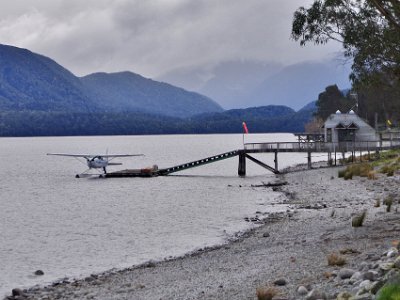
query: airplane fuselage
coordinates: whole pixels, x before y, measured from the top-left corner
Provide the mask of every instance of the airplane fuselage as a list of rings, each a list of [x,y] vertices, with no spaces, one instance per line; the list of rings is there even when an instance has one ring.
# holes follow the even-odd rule
[[[103,168],[107,167],[109,163],[108,160],[106,160],[100,157],[96,157],[90,160],[87,160],[87,164],[89,168]]]

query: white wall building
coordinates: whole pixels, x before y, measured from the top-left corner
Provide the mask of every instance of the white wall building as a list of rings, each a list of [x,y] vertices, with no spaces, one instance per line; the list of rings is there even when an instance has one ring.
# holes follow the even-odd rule
[[[373,128],[351,110],[349,113],[342,113],[338,110],[335,114],[331,114],[327,119],[324,124],[324,134],[325,142],[329,143],[330,142],[336,143],[341,142],[357,142],[374,141],[378,141],[379,137],[375,129]]]

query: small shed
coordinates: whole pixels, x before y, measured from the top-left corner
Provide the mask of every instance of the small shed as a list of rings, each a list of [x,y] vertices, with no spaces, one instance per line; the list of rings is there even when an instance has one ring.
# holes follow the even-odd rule
[[[342,142],[356,142],[375,141],[379,140],[376,130],[367,123],[351,110],[349,113],[342,113],[338,111],[334,114],[330,115],[325,122],[323,127],[324,131],[324,136],[325,142],[331,142],[335,143]]]

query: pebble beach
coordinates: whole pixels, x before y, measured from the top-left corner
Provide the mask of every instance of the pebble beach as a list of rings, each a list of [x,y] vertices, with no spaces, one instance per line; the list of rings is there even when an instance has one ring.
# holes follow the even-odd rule
[[[358,177],[348,180],[337,177],[340,167],[317,168],[310,170],[293,171],[277,176],[276,181],[283,184],[276,186],[260,185],[253,188],[264,189],[266,194],[273,190],[281,194],[276,204],[288,204],[286,213],[259,214],[252,220],[260,226],[221,246],[200,250],[182,257],[159,262],[151,262],[123,270],[112,270],[99,274],[95,274],[80,280],[64,279],[45,287],[33,287],[24,291],[16,287],[5,299],[192,299],[257,299],[257,295],[273,291],[272,299],[375,299],[377,290],[387,281],[395,280],[400,272],[400,260],[397,246],[400,239],[400,220],[398,187],[400,182],[400,175],[389,177],[379,174],[375,180]],[[366,210],[366,218],[362,227],[352,227],[352,218]],[[328,256],[337,255],[344,260],[340,265],[328,265]],[[394,200],[390,210],[382,203],[389,198]]]

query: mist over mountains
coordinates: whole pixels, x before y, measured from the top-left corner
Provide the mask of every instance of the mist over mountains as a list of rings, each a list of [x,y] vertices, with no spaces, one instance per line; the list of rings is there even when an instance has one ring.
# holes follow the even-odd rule
[[[225,62],[209,68],[196,67],[174,70],[158,77],[159,80],[187,88],[205,95],[213,99],[226,109],[271,105],[285,105],[297,110],[311,101],[316,100],[320,92],[330,85],[335,84],[344,89],[351,86],[348,78],[350,73],[350,66],[335,60],[323,62],[306,62],[285,66],[281,64],[269,62],[245,61],[235,61]]]

